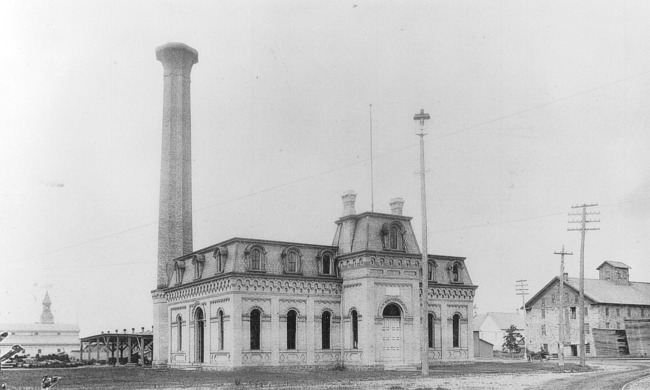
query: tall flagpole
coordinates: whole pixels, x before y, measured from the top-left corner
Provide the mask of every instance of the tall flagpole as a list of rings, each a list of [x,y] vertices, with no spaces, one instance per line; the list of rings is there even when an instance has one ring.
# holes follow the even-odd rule
[[[369,104],[370,130],[370,168],[371,190],[371,212],[374,212],[374,183],[373,160],[373,143],[372,120],[372,104]]]
[[[419,113],[414,115],[414,120],[419,121],[420,129],[417,134],[420,138],[420,164],[421,192],[422,233],[422,254],[421,305],[420,318],[421,316],[420,327],[420,346],[422,369],[422,376],[428,376],[429,372],[428,359],[428,350],[429,344],[428,335],[428,268],[427,225],[426,202],[425,170],[424,151],[425,121],[430,119],[429,114],[424,113],[423,108]]]

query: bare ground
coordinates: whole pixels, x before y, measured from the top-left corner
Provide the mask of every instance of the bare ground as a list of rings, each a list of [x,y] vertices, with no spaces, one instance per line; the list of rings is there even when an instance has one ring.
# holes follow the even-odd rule
[[[477,362],[470,365],[432,367],[429,376],[425,378],[418,372],[368,371],[345,370],[341,371],[284,372],[247,371],[227,372],[167,370],[115,367],[87,367],[72,369],[41,369],[5,370],[0,373],[0,382],[7,383],[7,389],[38,389],[42,377],[47,374],[62,376],[61,382],[54,388],[65,389],[221,389],[227,390],[260,388],[281,389],[362,389],[387,390],[518,389],[551,389],[555,390],[579,388],[587,389],[616,388],[620,387],[599,387],[611,378],[620,377],[609,382],[614,386],[626,377],[641,377],[647,369],[650,374],[650,365],[590,364],[585,369],[569,362],[562,371],[555,362],[539,363],[513,362],[509,363],[491,362]]]

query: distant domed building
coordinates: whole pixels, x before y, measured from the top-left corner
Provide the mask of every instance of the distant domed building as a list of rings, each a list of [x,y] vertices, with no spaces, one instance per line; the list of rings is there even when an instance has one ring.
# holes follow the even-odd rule
[[[79,346],[79,336],[80,330],[77,324],[55,324],[53,315],[51,311],[51,300],[47,291],[43,301],[43,311],[40,318],[40,321],[32,324],[0,324],[0,332],[7,331],[8,335],[4,340],[0,341],[0,351],[5,352],[16,344],[21,345],[25,352],[31,356],[64,353],[70,355],[73,350],[78,350]]]

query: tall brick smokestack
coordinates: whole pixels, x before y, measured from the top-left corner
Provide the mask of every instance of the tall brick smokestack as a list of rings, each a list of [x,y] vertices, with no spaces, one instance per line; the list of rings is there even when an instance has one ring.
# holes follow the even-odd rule
[[[192,252],[192,203],[191,180],[191,118],[190,95],[190,73],[193,65],[198,62],[198,51],[182,43],[168,43],[156,49],[156,58],[162,62],[164,73],[164,86],[162,136],[161,180],[160,185],[157,288],[165,288],[172,271],[172,264],[170,260]]]
[[[169,353],[169,323],[168,304],[163,289],[167,287],[173,268],[172,260],[193,251],[192,236],[191,160],[191,120],[190,97],[190,73],[193,65],[198,62],[198,51],[182,43],[168,43],[156,48],[156,58],[162,62],[164,73],[161,174],[160,191],[157,278],[157,289],[152,291],[153,305],[153,366],[164,366],[168,363]]]

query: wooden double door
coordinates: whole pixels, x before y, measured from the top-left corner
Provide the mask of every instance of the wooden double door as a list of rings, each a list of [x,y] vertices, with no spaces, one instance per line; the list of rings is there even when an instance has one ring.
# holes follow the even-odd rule
[[[382,334],[382,360],[385,362],[393,362],[398,363],[403,361],[403,347],[401,319],[400,317],[383,317]]]

